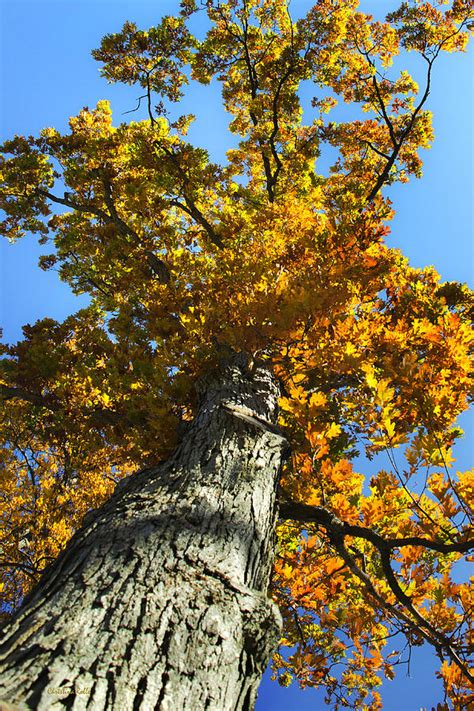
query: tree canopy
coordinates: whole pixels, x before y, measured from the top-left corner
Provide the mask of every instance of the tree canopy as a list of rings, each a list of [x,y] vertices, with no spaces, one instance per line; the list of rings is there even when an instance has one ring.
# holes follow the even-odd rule
[[[39,266],[56,270],[77,294],[88,293],[91,304],[60,323],[47,318],[24,328],[24,340],[1,349],[0,392],[2,403],[0,593],[5,614],[13,611],[80,524],[85,514],[106,499],[120,479],[169,455],[196,410],[195,383],[228,351],[242,351],[269,364],[282,385],[280,425],[293,449],[281,479],[277,557],[271,591],[284,616],[284,637],[273,661],[275,675],[282,685],[323,686],[333,707],[382,708],[378,688],[383,675],[391,679],[400,654],[384,652],[390,639],[404,636],[410,646],[430,642],[438,654],[446,694],[457,709],[466,708],[472,696],[472,587],[455,581],[453,568],[474,549],[471,531],[474,472],[455,472],[450,449],[462,433],[455,420],[468,407],[471,371],[473,296],[464,284],[441,281],[434,268],[417,269],[384,241],[394,212],[383,188],[422,175],[420,153],[433,139],[428,100],[435,64],[443,52],[463,51],[474,24],[474,1],[404,2],[381,23],[358,10],[358,0],[317,0],[305,17],[294,19],[286,0],[182,1],[178,13],[146,31],[128,21],[119,33],[106,35],[93,54],[107,80],[136,86],[148,117],[114,125],[109,104],[103,101],[71,118],[67,134],[46,127],[39,137],[16,136],[2,145],[0,206],[6,215],[1,230],[12,241],[31,231],[55,250]],[[188,82],[219,82],[231,132],[239,138],[223,165],[212,163],[206,151],[186,140],[193,115],[174,118],[169,110]],[[368,479],[351,461],[361,452],[371,458],[386,451],[391,465]],[[394,67],[406,51],[419,53],[426,69],[421,83]],[[330,120],[337,100],[353,105],[354,119],[343,123]],[[318,158],[329,146],[337,156],[328,175],[319,173]],[[197,13],[207,14],[208,30],[200,39],[188,27]],[[304,105],[309,85],[314,98]]]

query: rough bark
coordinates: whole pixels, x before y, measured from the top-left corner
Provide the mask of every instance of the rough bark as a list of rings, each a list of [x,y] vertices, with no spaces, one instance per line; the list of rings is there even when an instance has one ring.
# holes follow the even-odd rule
[[[172,457],[165,463],[130,477],[101,508],[87,516],[84,525],[40,582],[8,628],[0,646],[0,699],[24,709],[100,709],[177,711],[207,709],[221,711],[253,708],[259,682],[279,635],[280,615],[267,593],[273,557],[277,481],[286,444],[274,426],[277,415],[278,388],[268,370],[261,366],[250,372],[242,361],[235,360],[206,381],[198,415]]]

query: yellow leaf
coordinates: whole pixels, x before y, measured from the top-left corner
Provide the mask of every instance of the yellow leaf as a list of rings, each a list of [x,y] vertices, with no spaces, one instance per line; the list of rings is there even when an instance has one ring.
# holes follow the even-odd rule
[[[321,392],[312,393],[309,402],[309,406],[315,408],[321,408],[325,406],[327,402],[327,398],[325,394]]]
[[[374,373],[372,369],[366,372],[366,381],[368,385],[371,389],[376,390],[377,388],[377,380]]]
[[[325,432],[325,436],[328,440],[329,439],[335,438],[339,436],[341,432],[341,427],[338,423],[332,422],[329,427]]]

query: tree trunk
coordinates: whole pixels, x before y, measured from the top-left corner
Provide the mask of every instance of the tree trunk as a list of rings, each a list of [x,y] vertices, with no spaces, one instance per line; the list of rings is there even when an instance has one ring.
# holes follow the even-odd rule
[[[83,526],[44,576],[8,628],[0,646],[0,699],[25,709],[100,709],[180,711],[253,709],[259,682],[279,635],[280,621],[278,610],[267,594],[273,558],[277,481],[286,443],[276,429],[278,388],[268,369],[260,366],[250,373],[242,359],[236,358],[207,379],[197,417],[171,459],[153,469],[145,470],[120,483],[110,500],[87,516]]]

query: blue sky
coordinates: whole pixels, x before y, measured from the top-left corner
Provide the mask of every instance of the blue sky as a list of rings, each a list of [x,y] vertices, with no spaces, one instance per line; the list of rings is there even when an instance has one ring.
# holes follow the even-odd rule
[[[130,118],[121,114],[136,105],[137,90],[107,84],[99,75],[99,66],[90,56],[90,50],[97,47],[103,34],[119,30],[125,20],[132,20],[142,27],[151,26],[160,15],[173,12],[179,3],[175,0],[0,0],[1,95],[0,132],[2,140],[16,134],[37,134],[41,128],[53,125],[60,130],[66,128],[68,116],[76,114],[84,105],[94,106],[100,98],[111,100],[116,123]],[[401,248],[415,266],[433,264],[445,279],[473,282],[473,98],[473,51],[469,55],[443,57],[436,68],[429,106],[434,113],[436,139],[433,149],[426,153],[423,179],[392,188],[390,195],[397,213],[392,225],[390,244]],[[28,237],[14,245],[0,241],[0,321],[6,342],[21,338],[21,325],[45,316],[62,319],[86,302],[72,297],[67,287],[58,281],[54,272],[43,272],[36,267],[41,252],[34,238]],[[385,710],[390,711],[417,711],[422,707],[432,708],[441,699],[440,688],[433,675],[434,661],[429,651],[415,649],[409,678],[402,670],[394,683],[384,685]],[[197,113],[198,119],[190,134],[191,140],[208,148],[214,160],[223,160],[230,143],[225,113],[221,108],[215,88],[198,87],[188,94],[180,111]],[[323,710],[322,694],[312,690],[282,689],[265,677],[257,706],[258,711]],[[361,8],[381,15],[397,6],[392,0],[363,0]],[[467,442],[457,450],[459,468],[466,468],[472,464],[472,451]],[[308,0],[292,0],[293,15],[300,14],[312,4]],[[472,429],[472,419],[463,418],[463,427]],[[414,67],[413,58],[407,57],[407,68]]]

